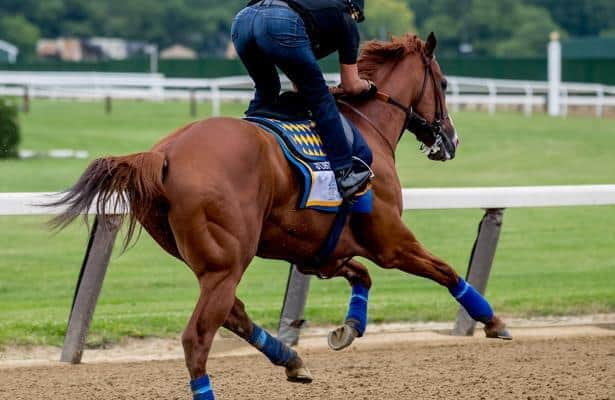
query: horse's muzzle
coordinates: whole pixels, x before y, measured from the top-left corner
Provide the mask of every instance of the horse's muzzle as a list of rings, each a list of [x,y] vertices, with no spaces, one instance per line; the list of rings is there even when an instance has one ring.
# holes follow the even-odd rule
[[[427,155],[430,160],[438,161],[442,161],[442,162],[454,159],[459,141],[455,133],[453,140],[449,139],[448,135],[441,129],[436,133],[436,140],[434,144],[430,147],[424,146],[423,150]]]

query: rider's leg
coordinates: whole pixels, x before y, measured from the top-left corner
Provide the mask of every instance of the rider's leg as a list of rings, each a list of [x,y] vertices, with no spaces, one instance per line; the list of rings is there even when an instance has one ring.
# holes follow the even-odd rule
[[[247,114],[264,105],[276,103],[281,89],[279,76],[275,66],[267,56],[261,51],[256,43],[253,30],[254,24],[254,18],[258,10],[248,7],[241,11],[234,19],[231,31],[232,40],[238,55],[255,84],[255,95],[248,108]]]
[[[288,380],[307,383],[312,381],[312,375],[305,366],[302,360],[296,352],[272,336],[259,326],[252,322],[248,315],[242,302],[236,298],[232,309],[223,326],[250,343],[265,355],[273,364],[285,367]]]
[[[363,173],[351,174],[352,160],[352,150],[344,134],[341,120],[333,97],[330,93],[328,87],[312,50],[310,41],[301,18],[290,9],[279,7],[271,12],[280,13],[269,18],[255,18],[255,34],[257,43],[262,50],[275,64],[279,66],[296,85],[299,90],[306,98],[317,126],[331,165],[339,178],[338,183],[340,190],[345,197],[350,197],[368,180],[369,174]]]

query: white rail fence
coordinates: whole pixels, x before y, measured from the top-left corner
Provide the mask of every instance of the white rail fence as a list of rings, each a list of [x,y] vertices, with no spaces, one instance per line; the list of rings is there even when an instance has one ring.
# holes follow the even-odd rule
[[[583,206],[615,205],[615,185],[545,186],[511,187],[471,188],[438,188],[402,189],[403,195],[404,210],[463,209],[521,208],[536,207]],[[61,194],[50,192],[25,192],[23,193],[0,193],[0,216],[23,215],[56,215],[63,211],[64,207],[45,207],[41,206],[61,199]],[[95,214],[95,208],[90,208],[90,214]]]
[[[486,209],[472,253],[467,277],[468,281],[484,294],[495,253],[505,208],[615,205],[615,185],[584,185],[578,186],[505,187],[487,188],[411,189],[403,189],[404,210],[460,209],[475,208]],[[118,227],[109,230],[95,220],[90,239],[82,265],[79,279],[77,283],[61,360],[74,363],[80,362],[91,320],[104,279]],[[309,287],[309,277],[301,274],[291,265],[285,300],[282,309],[278,335],[285,343],[294,344],[298,342],[301,324]],[[0,193],[0,216],[21,215],[52,215],[61,212],[61,208],[48,208],[39,206],[60,198],[54,193]],[[463,310],[459,310],[453,333],[459,335],[473,334],[475,323]],[[96,213],[93,208],[89,213]]]
[[[249,76],[241,76],[211,79],[195,79],[167,78],[160,74],[134,74],[83,72],[20,72],[0,71],[0,96],[23,96],[25,102],[32,98],[77,99],[81,100],[120,99],[128,99],[158,101],[173,100],[212,101],[213,115],[219,115],[221,101],[248,101],[253,95],[253,85]],[[494,114],[499,106],[520,108],[529,117],[537,108],[546,109],[549,89],[548,82],[473,78],[449,76],[448,102],[455,111],[464,106],[477,106],[486,108]],[[560,87],[560,101],[564,115],[568,113],[570,107],[590,107],[594,109],[596,116],[602,116],[606,107],[615,107],[615,86],[577,83],[562,83]],[[335,84],[340,81],[338,74],[328,74],[326,77],[329,84]],[[284,85],[289,88],[289,82],[285,78]]]

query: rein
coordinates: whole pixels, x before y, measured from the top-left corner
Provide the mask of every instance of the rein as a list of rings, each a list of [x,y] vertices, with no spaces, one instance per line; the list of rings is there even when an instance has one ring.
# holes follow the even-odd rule
[[[378,126],[366,115],[354,106],[346,101],[338,99],[337,102],[345,106],[368,123],[380,136],[381,138],[390,150],[394,159],[395,157],[395,149],[393,145],[389,141],[386,136]],[[381,93],[379,92],[375,95],[377,96]]]
[[[406,116],[405,122],[401,129],[397,139],[397,144],[401,139],[405,131],[409,130],[422,142],[427,146],[431,146],[442,140],[441,125],[442,119],[449,118],[444,111],[442,91],[438,89],[437,84],[431,64],[433,59],[424,59],[425,71],[421,91],[415,100],[407,107],[391,96],[385,93],[378,91],[374,96],[375,99],[391,105],[401,110]],[[435,104],[436,108],[434,122],[430,123],[414,110],[423,98],[426,90],[429,77],[432,81],[434,86]],[[365,120],[371,127],[375,129],[390,149],[394,158],[395,152],[395,148],[381,129],[366,115],[353,105],[343,100],[338,100],[339,103],[347,107],[358,116]]]

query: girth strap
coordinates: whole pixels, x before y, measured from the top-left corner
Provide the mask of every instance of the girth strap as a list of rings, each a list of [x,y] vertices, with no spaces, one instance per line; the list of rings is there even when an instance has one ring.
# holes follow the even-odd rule
[[[318,268],[324,265],[331,255],[336,247],[351,210],[353,202],[352,200],[345,200],[340,206],[325,241],[315,256],[305,266],[309,268]]]

